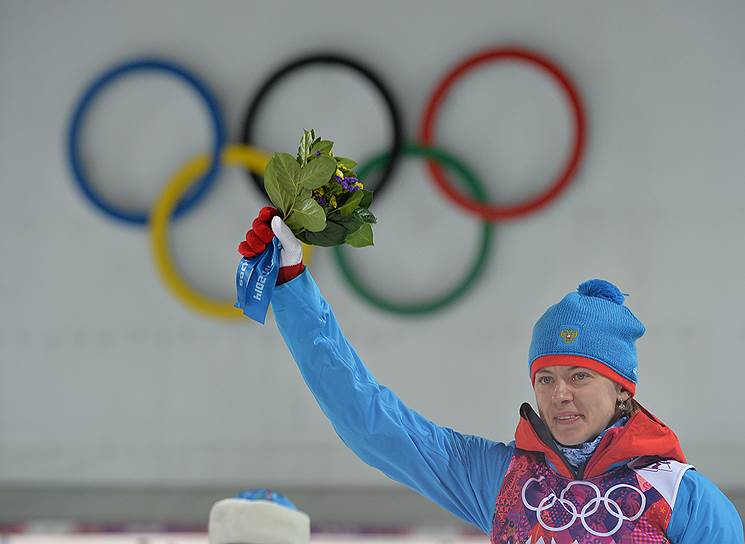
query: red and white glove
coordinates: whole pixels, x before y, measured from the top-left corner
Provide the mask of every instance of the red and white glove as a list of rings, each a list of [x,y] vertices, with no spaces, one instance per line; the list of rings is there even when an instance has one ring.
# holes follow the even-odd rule
[[[280,257],[280,268],[276,284],[279,285],[287,282],[301,274],[305,269],[302,259],[302,246],[289,228],[279,216],[279,211],[272,207],[263,207],[257,217],[253,220],[251,229],[247,231],[245,240],[239,244],[238,251],[243,257],[250,258],[262,253],[276,235],[282,246]]]

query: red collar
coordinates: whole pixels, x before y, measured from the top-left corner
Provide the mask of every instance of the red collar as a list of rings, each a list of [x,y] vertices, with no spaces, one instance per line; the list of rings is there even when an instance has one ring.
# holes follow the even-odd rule
[[[644,456],[650,456],[686,462],[684,455],[676,435],[657,418],[637,403],[638,409],[624,426],[608,430],[585,467],[583,478],[587,479],[602,474],[617,463]],[[563,476],[571,478],[576,477],[559,454],[545,424],[537,416],[530,406],[526,403],[520,409],[521,416],[515,434],[515,444],[518,449],[543,453]],[[538,435],[545,435],[545,441]],[[536,423],[531,423],[530,418]]]

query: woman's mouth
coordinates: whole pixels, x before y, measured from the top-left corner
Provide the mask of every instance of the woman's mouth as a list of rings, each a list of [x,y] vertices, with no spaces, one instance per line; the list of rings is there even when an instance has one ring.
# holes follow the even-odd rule
[[[570,414],[566,415],[562,415],[554,417],[554,420],[560,425],[570,425],[576,423],[582,419],[582,416],[578,414]]]

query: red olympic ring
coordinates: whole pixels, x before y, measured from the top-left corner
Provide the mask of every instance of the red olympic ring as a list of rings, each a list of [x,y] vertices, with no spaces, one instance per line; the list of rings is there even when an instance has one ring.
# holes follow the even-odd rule
[[[519,48],[494,48],[477,53],[468,58],[449,72],[436,87],[425,108],[420,128],[420,140],[423,145],[432,146],[438,110],[453,84],[468,71],[488,62],[506,60],[517,60],[537,68],[551,76],[557,81],[567,96],[570,102],[574,128],[574,141],[572,151],[563,169],[546,191],[535,197],[513,205],[485,204],[465,196],[449,181],[440,165],[431,160],[427,160],[427,167],[435,184],[446,197],[465,210],[486,220],[495,221],[512,219],[532,213],[545,206],[557,197],[573,180],[584,152],[586,139],[586,122],[582,102],[578,93],[569,79],[557,66],[533,52]]]

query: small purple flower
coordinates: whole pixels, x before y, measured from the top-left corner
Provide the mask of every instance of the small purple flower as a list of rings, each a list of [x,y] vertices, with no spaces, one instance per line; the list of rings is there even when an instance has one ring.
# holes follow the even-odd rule
[[[321,153],[320,150],[318,150],[315,152],[315,156],[318,157],[319,157]]]
[[[318,203],[321,205],[325,205],[327,202],[328,201],[324,198],[323,197],[319,198]]]
[[[344,190],[348,192],[352,191],[353,186],[357,179],[353,177],[348,177],[342,178],[335,176],[336,181],[341,185]]]

